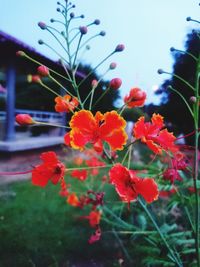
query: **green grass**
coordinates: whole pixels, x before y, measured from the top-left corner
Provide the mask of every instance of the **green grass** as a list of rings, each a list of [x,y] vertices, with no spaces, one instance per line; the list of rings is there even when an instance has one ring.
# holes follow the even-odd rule
[[[109,263],[115,253],[112,245],[109,245],[107,237],[92,245],[88,245],[87,241],[93,230],[89,226],[87,221],[77,218],[84,212],[76,208],[72,207],[66,204],[65,199],[58,196],[59,186],[54,186],[51,184],[45,188],[34,187],[29,180],[28,182],[19,182],[0,187],[0,243],[0,267],[24,267],[35,266],[39,267],[70,266],[72,262],[84,262],[92,259],[97,262],[104,262],[104,266],[115,266]],[[106,258],[108,263],[106,264]]]

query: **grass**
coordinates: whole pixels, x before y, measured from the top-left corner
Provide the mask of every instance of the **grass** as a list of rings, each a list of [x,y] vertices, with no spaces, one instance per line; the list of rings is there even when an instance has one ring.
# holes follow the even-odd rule
[[[104,266],[115,266],[108,261],[112,261],[116,252],[112,245],[109,245],[109,237],[102,238],[102,240],[92,245],[88,245],[87,241],[93,230],[89,226],[87,221],[78,218],[83,212],[76,208],[70,206],[66,204],[65,199],[58,196],[59,187],[50,185],[45,188],[41,188],[32,186],[30,181],[18,182],[8,185],[0,187],[0,235],[1,239],[0,246],[0,267],[27,267],[32,266],[43,267],[72,266],[71,264],[75,262],[87,262],[93,260],[97,262],[104,262]]]

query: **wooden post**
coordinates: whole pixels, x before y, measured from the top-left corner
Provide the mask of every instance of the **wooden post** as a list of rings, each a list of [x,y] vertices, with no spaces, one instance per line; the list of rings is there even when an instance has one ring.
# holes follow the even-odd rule
[[[7,66],[6,77],[6,86],[7,90],[6,107],[6,112],[5,139],[7,141],[14,141],[16,137],[15,134],[15,88],[16,76],[16,72],[14,64],[12,62]]]

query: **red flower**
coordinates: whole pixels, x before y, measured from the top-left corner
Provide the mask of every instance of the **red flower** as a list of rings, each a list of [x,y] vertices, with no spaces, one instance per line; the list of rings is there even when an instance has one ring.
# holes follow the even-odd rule
[[[103,166],[105,166],[105,163],[101,161],[96,157],[92,157],[91,159],[85,161],[88,166],[91,167],[95,167],[97,168],[94,168],[90,170],[90,174],[94,176],[98,175],[99,171],[99,168],[98,167]]]
[[[137,199],[138,195],[140,195],[144,198],[147,203],[150,203],[158,199],[158,187],[154,180],[150,178],[145,178],[143,179],[136,176],[134,171],[129,170],[125,167],[123,166],[119,163],[118,163],[112,167],[109,173],[110,178],[110,182],[114,185],[116,190],[120,197],[123,201],[128,202],[134,201]]]
[[[99,211],[91,211],[89,215],[90,216],[86,216],[89,221],[90,226],[93,227],[97,227],[95,226],[99,225],[101,217],[101,212]]]
[[[18,124],[21,125],[30,125],[35,124],[35,122],[30,115],[26,114],[18,114],[15,119]]]
[[[45,152],[41,154],[40,158],[41,158],[43,162],[42,164],[35,167],[32,171],[32,183],[35,185],[43,187],[46,186],[49,180],[54,184],[57,184],[62,177],[64,176],[65,168],[64,164],[59,161],[55,152],[49,151],[50,152]]]
[[[182,181],[182,179],[177,169],[172,168],[168,168],[168,169],[164,171],[163,176],[164,180],[168,180],[173,184],[175,180]]]
[[[80,180],[81,181],[85,181],[87,177],[87,170],[74,170],[71,172],[71,176]]]
[[[162,150],[168,151],[166,150],[168,150],[173,152],[177,150],[176,145],[175,147],[174,141],[176,140],[175,136],[166,129],[161,129],[165,126],[163,122],[163,118],[161,115],[157,114],[154,113],[151,119],[151,122],[145,122],[145,120],[144,116],[140,117],[138,121],[135,124],[133,128],[133,132],[135,136],[136,139],[141,139],[142,142],[146,143],[146,144],[154,153],[158,154],[162,154]]]
[[[131,108],[136,107],[141,107],[143,106],[146,99],[146,93],[139,88],[135,87],[137,88],[132,88],[129,93],[129,95],[126,95],[124,99],[124,101],[127,106],[127,107]]]
[[[94,148],[97,152],[102,152],[103,148],[103,141],[106,141],[110,146],[112,150],[122,150],[125,143],[127,139],[127,135],[125,131],[126,122],[116,111],[106,112],[104,115],[98,111],[94,117],[90,111],[84,110],[75,113],[72,118],[70,122],[70,126],[72,130],[69,132],[70,138],[70,145],[75,149],[83,150],[86,144],[91,143],[93,144]]]
[[[101,236],[101,230],[99,226],[98,226],[95,232],[91,235],[89,241],[88,239],[89,244],[93,244],[95,242],[99,241]]]
[[[72,98],[70,95],[66,95],[62,97],[60,96],[56,97],[55,100],[56,104],[55,106],[55,110],[58,112],[66,112],[68,113],[74,110],[79,104],[78,99],[75,97]]]
[[[72,206],[77,207],[79,206],[79,200],[76,194],[74,193],[70,193],[69,195],[68,193],[67,202],[68,204]]]

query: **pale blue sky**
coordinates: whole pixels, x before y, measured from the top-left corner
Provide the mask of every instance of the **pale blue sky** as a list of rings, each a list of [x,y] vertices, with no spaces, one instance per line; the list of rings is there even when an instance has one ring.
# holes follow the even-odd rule
[[[157,102],[156,97],[153,97],[153,90],[155,86],[161,84],[167,76],[157,75],[157,69],[162,68],[168,71],[172,69],[173,60],[169,50],[171,46],[182,49],[186,35],[191,29],[198,26],[193,22],[186,22],[186,17],[190,16],[195,19],[199,19],[199,1],[195,0],[126,0],[122,1],[118,0],[76,0],[72,2],[78,7],[73,11],[78,15],[85,14],[85,20],[80,20],[80,25],[84,25],[92,21],[97,18],[101,20],[101,24],[95,27],[97,31],[106,30],[106,36],[102,38],[98,38],[91,43],[92,49],[84,56],[83,61],[94,66],[115,48],[117,44],[122,43],[127,47],[123,52],[115,55],[99,70],[99,74],[107,69],[108,65],[113,61],[117,63],[117,68],[105,77],[107,80],[115,77],[120,77],[123,82],[121,90],[121,96],[127,94],[131,87],[138,86],[147,92],[148,98],[148,103],[152,101]],[[0,7],[1,11],[0,22],[0,29],[12,35],[37,49],[40,52],[54,59],[58,58],[48,48],[38,45],[38,39],[42,39],[53,44],[50,37],[46,32],[39,29],[36,22],[43,21],[49,23],[49,18],[62,18],[56,11],[57,5],[55,0],[0,0]]]

